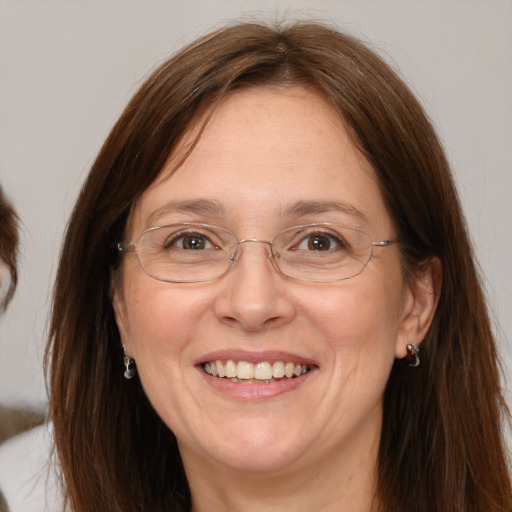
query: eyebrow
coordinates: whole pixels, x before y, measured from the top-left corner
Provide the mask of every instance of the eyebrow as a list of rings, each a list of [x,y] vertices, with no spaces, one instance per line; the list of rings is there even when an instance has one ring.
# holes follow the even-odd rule
[[[146,228],[155,226],[161,218],[168,214],[179,213],[192,214],[204,217],[222,217],[225,213],[225,209],[219,201],[212,199],[201,198],[192,200],[171,200],[155,210],[150,214],[146,221]],[[300,200],[280,209],[280,217],[304,217],[312,215],[334,212],[340,212],[359,219],[368,223],[368,219],[365,214],[355,207],[347,203],[334,201],[308,200]]]
[[[292,216],[301,217],[318,214],[333,212],[340,212],[357,218],[367,223],[369,222],[367,216],[361,211],[352,205],[345,203],[334,201],[310,201],[300,200],[282,209],[281,214],[284,217]]]
[[[219,217],[223,215],[225,211],[224,208],[219,201],[211,199],[198,199],[194,200],[172,200],[152,212],[147,219],[145,224],[150,227],[154,226],[161,218],[168,214],[177,213],[186,213],[210,217]]]

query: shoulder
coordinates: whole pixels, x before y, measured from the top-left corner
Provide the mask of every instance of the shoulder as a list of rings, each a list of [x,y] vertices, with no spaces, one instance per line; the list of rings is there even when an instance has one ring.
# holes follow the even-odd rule
[[[51,425],[42,425],[10,439],[0,446],[0,487],[9,508],[10,512],[56,512],[62,510],[62,500],[54,466],[51,463],[51,453],[53,430]]]

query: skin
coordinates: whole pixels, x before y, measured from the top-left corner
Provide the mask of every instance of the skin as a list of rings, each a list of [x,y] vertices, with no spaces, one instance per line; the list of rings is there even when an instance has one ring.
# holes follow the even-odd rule
[[[429,325],[435,305],[433,271],[414,282],[404,282],[398,245],[374,249],[373,258],[361,274],[348,280],[331,283],[311,283],[289,279],[278,273],[269,259],[265,244],[250,243],[242,245],[241,256],[227,274],[213,281],[189,284],[165,283],[145,275],[133,253],[124,258],[121,275],[115,284],[114,307],[123,343],[136,362],[140,380],[155,409],[177,437],[192,493],[194,510],[297,510],[376,511],[375,472],[382,416],[382,395],[395,357],[404,358],[408,342],[420,343]],[[134,240],[148,227],[178,222],[206,222],[230,229],[239,238],[271,239],[285,227],[314,222],[343,222],[367,228],[376,241],[395,237],[396,233],[374,177],[374,171],[352,143],[338,115],[321,96],[303,87],[283,89],[255,88],[233,94],[221,103],[189,157],[176,172],[170,173],[201,124],[199,117],[157,179],[135,204],[127,230],[127,240]],[[237,384],[221,386],[197,365],[212,355],[259,360],[294,357],[310,363],[314,370],[297,380],[298,384],[278,394],[265,397],[260,384],[253,384],[254,392],[241,393]],[[282,213],[296,201],[337,201],[355,208],[362,216],[336,211]],[[161,210],[170,201],[211,199],[223,206],[220,212]]]

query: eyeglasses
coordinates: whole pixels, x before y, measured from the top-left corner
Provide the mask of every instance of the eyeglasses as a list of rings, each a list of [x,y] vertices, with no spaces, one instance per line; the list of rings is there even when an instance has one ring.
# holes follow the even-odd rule
[[[371,259],[374,247],[389,247],[394,240],[372,241],[371,236],[363,230],[342,224],[320,223],[295,226],[286,229],[277,234],[272,241],[253,238],[240,240],[229,230],[216,226],[205,224],[183,223],[151,228],[142,233],[134,243],[118,243],[118,250],[123,253],[135,252],[142,268],[147,275],[159,280],[178,283],[187,283],[213,280],[225,274],[239,257],[242,244],[253,242],[267,244],[269,248],[269,257],[278,271],[285,276],[298,280],[318,282],[332,282],[348,279],[361,273]]]

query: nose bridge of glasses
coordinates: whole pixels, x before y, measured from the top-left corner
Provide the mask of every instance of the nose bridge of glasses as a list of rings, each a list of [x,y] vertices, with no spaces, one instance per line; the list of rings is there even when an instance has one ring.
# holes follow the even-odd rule
[[[230,259],[233,261],[239,257],[239,250],[241,245],[249,243],[260,243],[268,246],[269,250],[268,251],[268,256],[270,260],[273,256],[273,245],[274,245],[273,241],[263,239],[253,238],[245,238],[238,241],[235,250]]]
[[[238,245],[239,245],[250,242],[257,242],[265,244],[267,244],[272,247],[273,246],[273,242],[269,240],[254,238],[249,238],[245,239],[245,238],[238,241]]]

